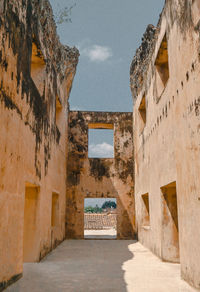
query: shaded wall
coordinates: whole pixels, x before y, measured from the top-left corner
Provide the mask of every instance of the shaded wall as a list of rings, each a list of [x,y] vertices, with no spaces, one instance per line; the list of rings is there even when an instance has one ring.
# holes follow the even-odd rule
[[[67,195],[66,218],[66,236],[69,238],[84,238],[84,198],[117,198],[117,238],[133,238],[135,234],[134,186],[133,177],[133,144],[132,113],[89,112],[71,111],[69,114],[68,152],[67,161]],[[114,158],[107,159],[95,158],[88,158],[88,129],[91,124],[93,128],[108,128],[113,125],[114,133]]]
[[[66,151],[68,99],[78,60],[78,51],[61,45],[58,38],[50,4],[46,0],[36,1],[14,1],[1,0],[0,5],[0,134],[1,139],[0,146],[0,290],[20,277],[23,270],[23,261],[38,261],[65,237]],[[59,197],[59,220],[56,226],[51,225],[52,193],[57,193]],[[34,247],[31,246],[30,235],[34,242]],[[60,109],[58,118],[58,110],[57,103],[59,103]]]
[[[134,121],[135,181],[136,212],[139,240],[164,260],[176,262],[180,260],[182,277],[195,287],[200,288],[200,267],[199,263],[200,253],[200,230],[199,226],[200,218],[200,182],[199,178],[200,174],[200,138],[199,134],[200,116],[200,104],[199,100],[200,84],[200,61],[199,57],[200,47],[200,36],[199,31],[200,12],[199,1],[171,1],[167,0],[157,28],[149,25],[143,39],[143,43],[136,53],[131,66],[131,87],[134,103]],[[149,223],[146,227],[143,222],[145,214],[143,198],[143,194],[148,194],[149,202]],[[145,101],[146,121],[141,121],[142,101],[143,97]],[[166,51],[168,55],[168,66],[166,60]],[[164,80],[162,72],[166,72]],[[168,72],[164,70],[168,67]]]

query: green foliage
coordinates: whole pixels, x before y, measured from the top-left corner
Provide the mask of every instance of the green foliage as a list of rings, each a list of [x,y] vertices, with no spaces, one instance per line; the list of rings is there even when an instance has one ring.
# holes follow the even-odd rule
[[[102,208],[98,207],[98,205],[97,205],[94,207],[91,206],[85,207],[84,212],[87,213],[102,213],[103,212]]]
[[[101,213],[106,209],[116,209],[117,207],[116,203],[113,201],[107,201],[103,203],[102,207],[98,207],[98,205],[94,206],[96,207],[89,206],[85,207],[84,210],[85,213]]]
[[[112,209],[110,208],[115,209],[117,208],[117,207],[116,203],[113,201],[107,201],[105,202],[104,202],[101,208],[104,209],[109,209],[107,208]]]
[[[71,17],[72,10],[76,5],[76,3],[66,6],[61,8],[58,2],[57,7],[58,8],[54,11],[54,15],[56,24],[61,25],[59,24],[66,23],[64,22],[70,23],[72,22]]]

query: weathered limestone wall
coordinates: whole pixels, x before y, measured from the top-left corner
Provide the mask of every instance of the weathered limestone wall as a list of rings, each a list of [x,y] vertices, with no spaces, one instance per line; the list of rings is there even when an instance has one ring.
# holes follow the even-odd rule
[[[87,230],[103,230],[116,229],[117,219],[117,214],[115,213],[109,213],[97,214],[91,213],[93,214],[87,213],[85,213],[84,216],[84,229]]]
[[[69,114],[69,124],[67,172],[67,196],[66,219],[66,236],[69,238],[84,238],[84,198],[117,198],[117,238],[133,238],[135,235],[135,216],[133,188],[134,184],[133,179],[133,144],[132,113],[117,113],[95,112],[89,112],[71,111]],[[92,158],[88,158],[88,127],[97,128],[101,128],[105,129],[114,127],[114,158],[108,159]]]
[[[68,100],[78,60],[78,51],[61,45],[58,38],[50,4],[45,0],[35,1],[25,0],[0,0],[0,135],[1,139],[0,146],[0,290],[20,277],[23,270],[23,261],[38,261],[65,237],[66,185],[66,152]]]
[[[164,260],[176,262],[180,260],[182,277],[195,287],[200,289],[200,230],[199,226],[200,216],[200,97],[200,5],[198,0],[179,0],[173,1],[167,0],[157,27],[149,26],[144,36],[142,45],[137,51],[131,66],[131,87],[134,103],[134,140],[135,162],[135,184],[136,212],[139,240]]]

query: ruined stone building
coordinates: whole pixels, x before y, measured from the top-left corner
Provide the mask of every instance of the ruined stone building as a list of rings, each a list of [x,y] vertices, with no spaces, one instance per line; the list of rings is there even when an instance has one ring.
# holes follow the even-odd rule
[[[164,261],[175,262],[181,262],[181,274],[183,278],[196,288],[200,288],[200,164],[200,25],[200,0],[179,0],[173,1],[167,0],[157,27],[149,26],[144,35],[142,45],[137,51],[132,63],[130,71],[130,79],[134,105],[134,120],[135,186],[136,217],[139,240]]]
[[[83,238],[84,230],[84,197],[115,197],[118,203],[117,238],[132,238],[136,236],[133,191],[133,142],[132,113],[113,113],[69,112],[68,100],[78,61],[79,53],[77,49],[61,45],[57,35],[51,7],[47,0],[36,1],[32,0],[5,0],[0,2],[0,118],[1,124],[0,135],[1,139],[0,146],[0,291],[17,280],[23,275],[23,262],[38,262],[50,251],[66,238]],[[88,128],[98,128],[113,129],[115,137],[115,157],[111,159],[88,159]]]
[[[69,131],[67,177],[66,229],[66,237],[75,238],[84,238],[84,198],[116,198],[117,202],[117,239],[123,239],[133,238],[136,236],[135,223],[135,212],[133,182],[133,138],[132,113],[98,112],[81,112],[71,111],[69,114]],[[88,158],[88,129],[114,129],[114,158]]]
[[[61,44],[57,35],[51,7],[48,0],[0,0],[0,7],[0,186],[0,291],[17,280],[23,275],[23,262],[38,262],[62,241],[69,238],[84,239],[84,198],[117,198],[117,239],[137,239],[164,261],[180,262],[182,277],[196,288],[200,288],[200,157],[199,153],[200,147],[200,6],[199,0],[167,0],[157,27],[149,25],[144,35],[141,47],[137,51],[131,65],[130,80],[134,106],[133,113],[105,112],[69,111],[68,101],[78,62],[79,53],[76,48],[70,48]],[[112,129],[114,133],[114,158],[88,158],[88,133],[89,129]]]
[[[43,257],[55,246],[65,238],[66,181],[66,150],[68,110],[68,100],[78,60],[78,51],[61,45],[57,36],[51,8],[48,1],[0,0],[0,125],[0,250],[0,290],[9,284],[21,277],[23,269],[23,262],[38,261]]]

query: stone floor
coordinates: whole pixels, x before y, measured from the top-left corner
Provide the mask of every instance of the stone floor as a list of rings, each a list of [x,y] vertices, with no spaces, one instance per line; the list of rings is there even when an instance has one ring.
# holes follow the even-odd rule
[[[196,291],[180,279],[180,266],[176,264],[163,263],[149,251],[140,244],[133,241],[111,240],[68,240],[63,243],[40,263],[24,264],[24,277],[5,291],[10,292],[85,292],[93,291],[98,292],[122,292],[126,291],[133,292],[189,292]]]

